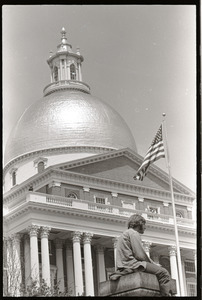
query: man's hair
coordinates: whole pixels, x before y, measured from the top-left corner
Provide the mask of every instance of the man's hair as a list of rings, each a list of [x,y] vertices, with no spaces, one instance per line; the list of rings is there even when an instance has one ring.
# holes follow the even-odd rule
[[[146,223],[146,221],[141,215],[135,214],[133,215],[131,215],[128,221],[127,226],[128,224],[128,229],[130,228],[134,228],[138,226],[141,226]]]

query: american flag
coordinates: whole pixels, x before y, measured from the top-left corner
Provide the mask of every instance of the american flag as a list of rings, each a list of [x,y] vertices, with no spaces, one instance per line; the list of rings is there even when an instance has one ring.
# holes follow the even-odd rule
[[[162,130],[162,125],[161,125],[155,136],[154,140],[153,140],[151,145],[147,152],[142,164],[138,170],[136,174],[133,178],[136,180],[143,180],[144,176],[146,176],[149,166],[154,162],[163,157],[165,157],[164,144],[163,145]]]

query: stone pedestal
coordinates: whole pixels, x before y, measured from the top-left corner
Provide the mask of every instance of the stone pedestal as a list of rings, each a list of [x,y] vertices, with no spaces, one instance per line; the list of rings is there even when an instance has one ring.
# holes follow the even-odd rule
[[[155,275],[143,272],[136,272],[138,273],[133,273],[122,276],[118,279],[114,281],[110,281],[101,282],[99,286],[99,296],[118,297],[127,297],[131,296],[148,297],[161,297],[159,288],[159,284],[157,279]],[[171,280],[171,288],[174,294],[176,294],[176,285],[175,280]]]

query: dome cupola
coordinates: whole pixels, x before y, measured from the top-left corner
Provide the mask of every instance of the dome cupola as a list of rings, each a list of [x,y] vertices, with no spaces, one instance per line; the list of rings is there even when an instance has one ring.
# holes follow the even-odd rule
[[[51,74],[51,84],[47,85],[44,90],[44,96],[48,95],[53,92],[59,89],[75,89],[80,90],[87,93],[90,93],[90,87],[82,81],[81,63],[83,62],[83,58],[78,47],[75,54],[72,50],[72,47],[67,41],[65,28],[63,27],[61,31],[62,36],[61,39],[61,43],[57,47],[57,52],[53,55],[52,53],[47,61],[50,68]]]

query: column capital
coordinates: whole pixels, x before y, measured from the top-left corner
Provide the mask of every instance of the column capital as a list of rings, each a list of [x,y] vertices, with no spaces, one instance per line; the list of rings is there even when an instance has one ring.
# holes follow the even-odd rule
[[[83,240],[84,244],[90,243],[88,244],[90,244],[93,236],[93,233],[89,232],[84,232],[83,235]]]
[[[62,249],[63,248],[64,240],[60,239],[55,239],[54,242],[56,249]]]
[[[96,252],[99,253],[103,253],[105,248],[104,246],[97,244],[95,247]]]
[[[168,247],[169,255],[172,256],[176,256],[176,251],[177,253],[176,246],[174,245],[172,245]]]
[[[117,246],[117,244],[119,237],[117,236],[112,238],[112,242],[115,249]]]
[[[43,238],[48,238],[49,234],[51,230],[51,227],[47,226],[42,226],[40,232],[40,237]]]
[[[81,235],[84,233],[80,231],[76,231],[72,233],[72,237],[73,243],[76,242],[80,242],[81,238]]]
[[[37,238],[38,234],[39,231],[40,227],[40,226],[32,224],[33,225],[30,225],[27,229],[30,236],[31,237],[32,236],[36,236]]]
[[[152,243],[149,241],[142,241],[143,246],[145,251],[148,252],[146,251],[150,251],[150,250]]]
[[[11,237],[13,243],[15,244],[19,244],[20,243],[23,236],[21,233],[14,233],[16,234],[12,234]]]

